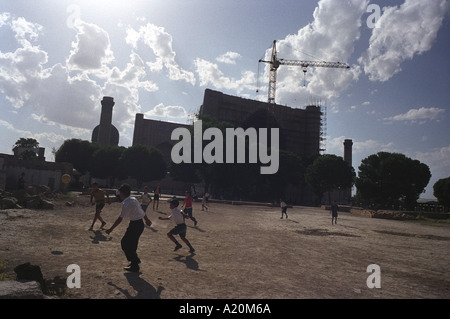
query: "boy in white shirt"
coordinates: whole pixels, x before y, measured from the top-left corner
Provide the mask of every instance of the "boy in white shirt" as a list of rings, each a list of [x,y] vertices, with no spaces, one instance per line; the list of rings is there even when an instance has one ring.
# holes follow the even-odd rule
[[[146,212],[148,206],[152,201],[151,196],[148,192],[148,188],[146,185],[144,188],[144,192],[140,198],[139,199],[140,203],[141,201],[141,208]]]
[[[137,251],[139,239],[144,229],[144,224],[143,220],[144,218],[147,225],[151,226],[152,222],[148,218],[142,209],[138,200],[134,197],[130,197],[131,187],[127,184],[123,184],[119,189],[122,202],[122,207],[120,215],[111,227],[110,229],[106,230],[106,234],[110,234],[114,228],[118,226],[124,218],[130,219],[129,225],[121,241],[121,246],[130,265],[124,268],[125,270],[138,273],[140,260],[137,254]]]
[[[172,199],[170,202],[170,209],[172,210],[172,214],[168,217],[159,217],[160,220],[171,220],[175,222],[176,226],[167,233],[167,235],[176,245],[174,251],[176,251],[183,246],[177,241],[173,235],[179,235],[181,239],[185,242],[190,249],[190,253],[193,253],[195,250],[187,239],[186,236],[186,229],[185,218],[189,218],[189,216],[185,214],[178,208],[179,202],[177,199]]]

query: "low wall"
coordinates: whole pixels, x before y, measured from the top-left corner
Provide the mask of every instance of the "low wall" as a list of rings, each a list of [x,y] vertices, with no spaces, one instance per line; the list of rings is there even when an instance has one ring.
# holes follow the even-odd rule
[[[391,219],[398,220],[414,220],[420,218],[443,219],[450,219],[450,213],[440,213],[420,212],[402,211],[380,210],[374,210],[359,208],[351,208],[350,211],[351,214],[373,218]]]

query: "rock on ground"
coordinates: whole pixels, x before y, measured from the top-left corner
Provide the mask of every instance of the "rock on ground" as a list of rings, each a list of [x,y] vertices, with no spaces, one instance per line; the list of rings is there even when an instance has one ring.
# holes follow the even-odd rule
[[[44,295],[42,291],[39,283],[35,281],[23,281],[25,282],[17,281],[0,281],[0,299],[44,299]]]

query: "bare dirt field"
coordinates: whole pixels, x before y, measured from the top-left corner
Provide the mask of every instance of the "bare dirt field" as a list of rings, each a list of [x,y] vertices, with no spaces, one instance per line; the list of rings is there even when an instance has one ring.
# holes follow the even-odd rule
[[[171,221],[158,220],[158,216],[166,216],[169,212],[168,202],[161,200],[158,212],[149,207],[147,214],[154,224],[143,231],[137,251],[142,262],[140,273],[128,273],[122,269],[128,264],[119,244],[128,222],[124,220],[109,236],[96,224],[93,231],[88,230],[94,214],[94,207],[89,205],[89,196],[61,199],[53,210],[46,211],[21,209],[0,210],[0,259],[8,264],[8,275],[14,276],[13,267],[26,262],[40,266],[44,278],[67,277],[67,265],[78,264],[81,271],[81,288],[68,289],[68,298],[112,299],[141,298],[182,299],[299,299],[305,298],[322,299],[379,299],[422,298],[429,299],[450,297],[450,227],[363,217],[340,212],[337,225],[332,225],[329,212],[319,208],[295,207],[288,210],[289,219],[280,219],[280,209],[265,206],[220,204],[212,202],[208,211],[201,211],[201,203],[194,203],[194,216],[200,221],[195,228],[191,220],[187,220],[187,237],[197,251],[191,254],[186,246],[175,252],[173,243],[165,235],[173,226]],[[381,288],[369,288],[367,267],[372,264],[379,265],[381,273]],[[110,226],[119,214],[121,204],[115,202],[105,206],[102,216]],[[76,201],[72,207],[64,206],[66,200]]]

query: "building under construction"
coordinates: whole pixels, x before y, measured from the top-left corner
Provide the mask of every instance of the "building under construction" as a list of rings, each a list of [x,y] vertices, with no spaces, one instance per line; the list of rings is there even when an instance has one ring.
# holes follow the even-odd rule
[[[207,115],[217,120],[230,123],[236,127],[249,128],[279,128],[280,136],[280,148],[298,155],[305,160],[319,156],[323,139],[323,113],[320,107],[311,105],[303,109],[297,109],[285,106],[227,95],[221,92],[206,89],[203,101],[199,111],[199,115]],[[178,141],[171,141],[171,132],[178,127],[187,127],[189,125],[145,119],[142,113],[136,114],[133,139],[133,145],[140,144],[157,148],[163,153],[166,159],[170,158],[171,147]]]
[[[297,109],[286,106],[258,101],[229,95],[216,91],[205,89],[203,103],[200,108],[199,115],[207,115],[219,121],[228,122],[236,127],[249,128],[279,128],[280,138],[280,149],[297,154],[304,160],[311,160],[320,154],[324,137],[323,127],[324,113],[320,106],[310,105],[302,109]],[[143,114],[136,114],[133,141],[133,145],[140,144],[159,149],[166,160],[170,160],[171,149],[178,141],[171,141],[171,132],[178,127],[188,127],[188,125],[145,119]],[[305,189],[292,188],[287,191],[287,198],[293,203],[311,204],[311,191],[305,192]]]
[[[236,127],[241,127],[245,129],[250,127],[259,128],[279,128],[280,136],[280,149],[295,153],[305,160],[318,156],[321,150],[321,143],[324,139],[322,130],[323,116],[324,114],[319,106],[310,105],[303,109],[298,109],[276,104],[267,103],[263,102],[224,94],[220,92],[206,89],[202,106],[200,108],[199,115],[208,115],[220,121],[228,122],[232,124]]]

